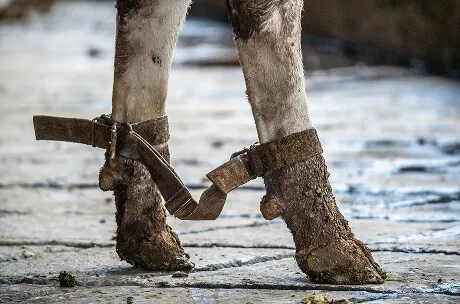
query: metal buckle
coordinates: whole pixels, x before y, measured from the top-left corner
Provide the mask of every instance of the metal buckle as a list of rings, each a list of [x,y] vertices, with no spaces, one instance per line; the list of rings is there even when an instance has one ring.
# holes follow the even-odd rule
[[[231,155],[230,159],[232,159],[238,156],[246,153],[250,150],[256,147],[261,144],[258,142],[256,142],[253,144],[248,148],[243,148],[242,150],[235,152]]]
[[[111,126],[111,130],[109,146],[109,160],[114,160],[116,155],[116,147],[118,132],[119,127],[126,127],[130,133],[134,130],[131,124],[126,122],[122,123],[117,122],[112,119],[111,115],[102,114],[101,116],[97,117],[92,120],[91,133],[91,144],[94,148],[96,146],[94,141],[95,137],[95,123],[100,123],[109,126]],[[109,162],[113,164],[113,161]]]
[[[94,118],[91,123],[91,142],[90,142],[92,147],[96,147],[95,140],[94,142],[95,134],[95,123],[97,122],[97,118]]]
[[[114,160],[116,155],[116,151],[117,135],[117,124],[116,122],[112,122],[111,129],[110,144],[109,148],[109,152],[110,158],[109,156],[110,161]]]
[[[109,125],[112,123],[112,119],[111,119],[110,115],[102,114],[102,115],[93,119],[92,118],[91,131],[91,139],[90,143],[92,147],[96,147],[95,138],[95,124],[98,123]]]
[[[101,116],[97,117],[92,120],[91,133],[91,145],[95,148],[95,123],[100,123],[111,127],[110,135],[109,150],[108,148],[109,156],[109,165],[113,167],[115,163],[114,161],[116,154],[116,146],[117,142],[118,130],[120,126],[127,127],[129,131],[133,131],[131,124],[127,123],[123,123],[121,124],[117,122],[112,119],[111,115],[102,114]]]

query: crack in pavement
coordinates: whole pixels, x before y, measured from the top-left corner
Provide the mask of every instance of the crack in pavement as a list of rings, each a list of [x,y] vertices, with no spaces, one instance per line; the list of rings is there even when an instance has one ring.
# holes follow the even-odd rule
[[[441,218],[437,219],[415,218],[408,219],[394,218],[387,216],[371,216],[351,215],[347,215],[347,219],[352,220],[379,220],[392,222],[405,223],[453,223],[460,222],[460,218]],[[262,215],[257,213],[256,214],[246,213],[241,214],[220,214],[219,218],[238,218],[259,219],[264,219]],[[277,219],[271,220],[271,223],[284,223],[280,218],[275,218]]]
[[[370,216],[350,215],[352,216],[347,216],[348,219],[357,220],[378,220],[394,222],[403,223],[455,223],[460,222],[460,218],[441,218],[437,219],[435,218],[431,219],[419,218],[401,219],[396,218],[392,218],[388,216]]]
[[[62,246],[85,249],[96,248],[104,248],[113,247],[117,244],[114,242],[83,242],[61,241],[4,241],[0,241],[0,246],[8,247],[21,246]],[[396,252],[414,254],[433,254],[456,255],[460,255],[460,250],[448,250],[435,248],[419,247],[391,246],[393,247],[372,247],[372,244],[366,243],[372,252]],[[227,248],[250,249],[276,249],[295,250],[295,246],[262,244],[250,245],[219,243],[182,243],[183,247],[187,248]],[[222,229],[226,229],[223,226]]]
[[[4,217],[10,215],[28,215],[32,213],[28,211],[26,212],[22,211],[10,210],[0,209],[0,217]]]
[[[183,247],[196,248],[231,248],[252,249],[286,249],[295,250],[295,246],[279,245],[262,244],[250,245],[233,244],[221,243],[204,243],[200,244],[196,243],[182,243]]]
[[[201,267],[195,268],[194,272],[199,272],[214,271],[222,269],[240,267],[262,263],[294,257],[294,253],[283,253],[269,256],[260,256],[254,257],[245,261],[240,260],[236,260],[230,261],[223,263],[211,264]]]
[[[229,290],[233,289],[246,290],[278,290],[301,291],[320,291],[359,292],[364,292],[369,293],[369,296],[358,302],[368,302],[380,299],[391,298],[396,298],[409,295],[412,296],[432,294],[455,296],[459,296],[460,292],[453,290],[448,287],[439,287],[428,289],[399,290],[378,288],[359,285],[330,285],[307,282],[303,285],[287,284],[259,283],[252,281],[247,281],[244,283],[211,283],[202,281],[198,282],[176,282],[160,281],[153,284],[148,284],[144,282],[111,282],[100,282],[96,285],[90,284],[78,284],[78,288],[85,288],[90,289],[95,287],[99,288],[104,287],[128,287],[135,286],[162,289],[187,288],[210,289],[218,289]],[[35,285],[50,286],[52,282],[55,284],[56,279],[37,279],[29,278],[13,283],[0,279],[1,284],[30,284]]]
[[[199,267],[194,268],[193,271],[194,273],[203,272],[209,272],[224,269],[241,267],[254,265],[262,263],[294,257],[294,253],[279,253],[279,254],[264,256],[258,256],[245,260],[237,260],[229,261],[221,263],[210,264]],[[14,278],[0,277],[0,284],[19,284],[23,283],[39,285],[47,285],[47,282],[52,281],[56,281],[56,278],[49,278],[37,276],[31,277],[24,276],[19,280]],[[126,270],[121,270],[124,274],[142,277],[142,274],[131,273]],[[174,273],[174,271],[169,272],[165,271],[165,275],[158,276],[160,277],[169,277],[171,273]],[[90,284],[79,285],[82,286],[90,286]],[[164,281],[159,283],[160,284],[165,285]],[[112,275],[116,273],[121,274],[118,272],[112,272]]]
[[[214,227],[198,230],[193,230],[185,232],[179,232],[176,234],[181,235],[197,234],[199,233],[216,231],[220,230],[233,229],[244,228],[253,227],[257,227],[270,225],[270,222],[253,222],[253,223],[242,225],[235,225],[218,227]]]
[[[30,241],[0,240],[0,246],[10,247],[17,246],[64,246],[78,248],[86,249],[98,247],[102,248],[109,247],[113,247],[117,244],[114,242],[85,242],[63,241],[54,241],[56,240],[48,241]]]
[[[410,247],[395,246],[391,247],[382,247],[374,248],[370,247],[371,252],[395,252],[417,254],[433,254],[456,255],[460,255],[460,251],[454,250],[447,250],[434,248],[414,247]],[[202,244],[192,243],[183,243],[183,247],[196,248],[211,248],[215,247],[220,248],[231,248],[254,249],[283,249],[296,250],[295,246],[279,245],[262,244],[252,245],[228,244],[224,243],[206,243]]]
[[[396,290],[386,289],[375,289],[371,287],[364,286],[336,285],[325,285],[313,283],[307,283],[303,285],[286,284],[286,285],[263,283],[257,283],[252,281],[247,283],[211,283],[205,282],[185,283],[180,283],[168,286],[162,286],[161,281],[158,287],[172,287],[170,288],[179,287],[198,288],[221,289],[257,289],[280,290],[311,290],[334,291],[354,291],[389,294],[395,294],[401,292]]]
[[[402,296],[405,295],[418,295],[431,294],[454,295],[452,296],[460,295],[460,292],[441,287],[423,290],[417,289],[405,291],[388,289],[382,289],[365,286],[355,285],[331,285],[311,283],[307,283],[303,285],[286,284],[286,285],[263,283],[211,283],[205,282],[187,283],[187,282],[165,285],[164,282],[159,282],[156,287],[171,288],[193,288],[216,289],[255,289],[278,290],[299,290],[303,291],[310,290],[333,291],[350,291],[365,292],[377,294],[394,295]]]
[[[63,190],[84,189],[95,189],[100,187],[97,183],[75,183],[63,184],[55,182],[48,182],[26,183],[0,183],[0,189],[22,188],[27,189],[54,189]]]
[[[425,254],[434,254],[455,255],[460,255],[460,250],[446,250],[434,248],[425,248],[407,247],[393,246],[395,247],[384,248],[386,247],[380,248],[370,248],[372,252],[397,252],[404,253]]]

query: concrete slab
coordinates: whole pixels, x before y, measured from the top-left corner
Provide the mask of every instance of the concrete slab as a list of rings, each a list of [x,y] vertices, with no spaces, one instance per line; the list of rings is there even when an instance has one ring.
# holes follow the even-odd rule
[[[345,299],[352,303],[361,303],[369,301],[373,303],[444,303],[449,304],[458,303],[458,297],[438,294],[386,296],[381,294],[364,292],[309,290],[310,291],[287,290],[216,289],[186,288],[174,288],[164,289],[128,286],[89,288],[77,287],[71,290],[62,288],[45,286],[37,286],[25,284],[10,286],[0,286],[3,297],[0,302],[4,303],[26,301],[30,303],[70,302],[89,303],[103,303],[126,302],[128,297],[132,297],[133,303],[162,303],[166,304],[173,303],[242,303],[246,304],[253,303],[300,303],[304,299],[314,294],[321,294],[332,300],[340,300]]]
[[[127,263],[119,260],[114,247],[98,248],[79,248],[63,246],[1,246],[0,251],[0,277],[10,282],[20,282],[24,277],[50,280],[63,271],[68,271],[85,281],[97,278],[111,277],[162,276],[171,277],[172,272],[164,272],[146,271],[135,269]],[[195,271],[199,272],[208,271],[213,271],[226,268],[232,268],[261,263],[272,260],[278,260],[293,256],[293,250],[281,249],[256,249],[234,248],[185,248],[195,264]]]
[[[429,254],[409,254],[385,252],[374,253],[374,257],[388,273],[388,281],[381,285],[353,286],[344,287],[311,283],[308,279],[298,268],[293,258],[293,250],[214,248],[191,248],[187,249],[198,265],[195,271],[184,277],[176,277],[170,272],[155,272],[132,269],[128,264],[119,261],[114,251],[107,248],[82,249],[70,251],[55,247],[24,247],[15,249],[11,254],[10,260],[1,263],[3,283],[28,283],[57,286],[56,278],[60,271],[70,271],[75,275],[80,286],[89,286],[136,285],[147,287],[178,287],[272,289],[307,290],[311,289],[335,291],[339,290],[362,291],[389,294],[409,292],[422,293],[442,293],[460,296],[460,283],[457,276],[460,257],[455,255]],[[24,253],[28,252],[28,258]]]
[[[347,286],[345,290],[356,290],[385,293],[414,291],[447,292],[459,295],[457,272],[460,260],[458,256],[419,255],[395,253],[374,253],[374,257],[389,274],[387,282],[381,285],[353,286]],[[285,259],[247,266],[234,269],[223,269],[212,273],[194,273],[187,278],[188,286],[194,287],[198,286],[211,288],[229,286],[251,288],[247,286],[257,286],[257,288],[264,288],[275,289],[277,285],[281,289],[306,289],[341,290],[341,287],[315,284],[311,283],[305,275],[301,273],[293,258]],[[205,278],[212,274],[212,284]],[[441,277],[443,283],[437,283]]]
[[[190,303],[299,303],[304,299],[315,293],[324,295],[333,300],[347,299],[352,303],[357,303],[379,298],[383,295],[364,292],[349,292],[345,291],[339,292],[322,291],[271,290],[225,289],[179,288],[173,288],[163,289],[133,286],[102,287],[94,288],[77,287],[71,290],[62,288],[45,286],[37,286],[25,284],[10,286],[0,286],[0,291],[3,295],[3,303],[25,301],[29,303],[70,302],[89,303],[105,303],[126,302],[128,297],[132,297],[133,303]],[[449,296],[435,295],[427,295],[422,298],[429,299],[449,299]]]

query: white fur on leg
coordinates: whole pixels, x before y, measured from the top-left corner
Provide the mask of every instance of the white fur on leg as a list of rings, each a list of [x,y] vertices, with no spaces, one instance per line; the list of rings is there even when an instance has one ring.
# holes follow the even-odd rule
[[[113,90],[112,113],[114,119],[121,122],[135,122],[145,120],[164,115],[165,109],[165,102],[167,95],[168,81],[171,64],[171,59],[176,43],[178,34],[185,17],[190,0],[155,0],[145,1],[139,0],[136,8],[120,17],[120,10],[117,19],[117,39],[115,59],[115,73]]]
[[[300,20],[303,0],[292,0],[290,1],[282,1],[272,7],[267,19],[263,21],[259,31],[255,32],[249,39],[236,39],[239,55],[245,78],[248,98],[252,108],[260,142],[266,142],[292,134],[312,127],[308,115],[308,111],[300,41],[301,27]]]

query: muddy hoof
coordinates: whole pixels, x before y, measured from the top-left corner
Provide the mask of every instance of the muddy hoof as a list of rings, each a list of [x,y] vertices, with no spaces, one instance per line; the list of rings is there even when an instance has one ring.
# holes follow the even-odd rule
[[[386,278],[386,274],[373,259],[369,250],[366,246],[356,239],[353,238],[348,240],[337,240],[332,242],[327,246],[310,250],[301,250],[296,253],[296,258],[298,265],[304,273],[306,273],[313,282],[321,283],[354,285],[361,284],[383,283]]]
[[[194,264],[189,259],[189,255],[184,252],[177,235],[166,222],[166,216],[162,198],[146,167],[142,163],[117,156],[114,160],[107,161],[101,172],[101,188],[106,190],[114,188],[114,192],[117,212],[116,213],[117,230],[116,243],[116,250],[120,258],[136,267],[153,270],[190,270],[194,268]]]
[[[268,195],[278,197],[277,205],[283,219],[292,233],[296,248],[296,259],[299,266],[314,282],[334,284],[353,284],[382,283],[386,276],[384,271],[375,263],[369,250],[364,244],[355,239],[348,223],[338,209],[328,179],[328,174],[324,159],[320,154],[305,162],[285,167],[265,175],[264,180]]]
[[[190,260],[190,256],[182,250],[176,234],[169,228],[170,232],[166,231],[157,236],[151,235],[141,243],[125,239],[126,237],[130,238],[132,237],[128,232],[121,233],[122,237],[117,237],[117,252],[120,258],[121,259],[138,268],[153,270],[166,270],[170,271],[177,270],[188,271],[193,270],[194,265]]]

